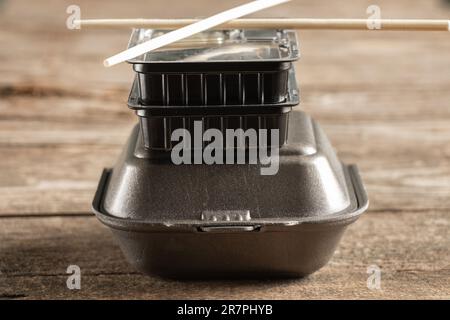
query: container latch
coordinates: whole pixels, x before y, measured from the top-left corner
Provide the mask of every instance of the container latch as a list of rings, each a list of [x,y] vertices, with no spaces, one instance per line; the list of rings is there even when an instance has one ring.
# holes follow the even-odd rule
[[[200,226],[196,229],[200,232],[213,232],[217,233],[236,232],[247,232],[258,231],[260,227],[255,225],[233,225],[232,222],[241,222],[250,221],[251,219],[249,210],[207,210],[202,213],[201,220],[209,222],[220,222],[220,225],[209,224],[205,226]]]

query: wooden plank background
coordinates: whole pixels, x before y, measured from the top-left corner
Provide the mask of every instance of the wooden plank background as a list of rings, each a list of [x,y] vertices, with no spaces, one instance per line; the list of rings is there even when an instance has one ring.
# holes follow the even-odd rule
[[[70,31],[65,28],[66,8],[72,1],[17,1],[0,1],[0,298],[117,298],[218,298],[291,299],[314,298],[450,298],[450,37],[444,33],[403,33],[312,31],[299,32],[302,56],[296,67],[302,94],[302,108],[314,116],[321,124],[344,161],[358,164],[371,201],[369,212],[348,229],[332,261],[320,271],[305,279],[282,281],[172,281],[142,276],[128,266],[109,231],[90,214],[90,205],[102,168],[112,166],[136,119],[125,104],[133,75],[130,67],[125,64],[105,70],[101,63],[104,58],[123,49],[128,40],[129,30],[86,30]],[[179,1],[79,1],[83,18],[122,17],[148,17],[175,18],[205,16],[242,2],[213,0]],[[288,17],[336,17],[363,18],[370,1],[330,1],[296,0],[290,4],[271,9],[255,16]],[[378,0],[384,18],[450,18],[450,6],[439,0],[396,1]],[[66,268],[72,264],[80,265],[82,272],[82,290],[68,291]],[[375,264],[382,269],[381,290],[369,290],[366,285],[368,266]]]

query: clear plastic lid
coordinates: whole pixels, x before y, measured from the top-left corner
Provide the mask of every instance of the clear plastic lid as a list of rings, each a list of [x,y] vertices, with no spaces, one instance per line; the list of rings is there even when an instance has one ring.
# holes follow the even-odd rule
[[[193,36],[151,52],[142,55],[127,61],[131,63],[165,63],[188,62],[262,62],[266,61],[277,62],[290,61],[298,59],[299,53],[297,40],[295,31],[289,30],[212,30],[197,34]],[[129,42],[128,49],[148,40],[162,35],[169,31],[164,31],[148,29],[134,29]]]

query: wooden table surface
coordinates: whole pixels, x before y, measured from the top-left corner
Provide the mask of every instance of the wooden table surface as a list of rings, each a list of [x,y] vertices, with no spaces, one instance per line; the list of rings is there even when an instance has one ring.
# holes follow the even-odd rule
[[[112,166],[136,120],[125,104],[133,76],[130,66],[124,64],[106,70],[101,64],[104,58],[125,48],[130,30],[86,30],[70,31],[65,28],[66,8],[73,1],[0,1],[0,298],[115,298],[119,299],[192,298],[274,299],[385,298],[450,298],[450,39],[448,33],[350,32],[320,31],[299,32],[302,55],[297,70],[303,100],[300,106],[318,120],[344,162],[358,164],[371,201],[370,210],[348,229],[331,262],[318,272],[304,279],[269,281],[171,281],[143,276],[128,266],[108,229],[91,214],[90,204],[103,168]],[[243,1],[141,1],[99,1],[78,0],[83,18],[96,17],[192,17],[205,16]],[[347,17],[366,17],[366,9],[372,1],[298,1],[272,9],[256,16]],[[450,18],[450,7],[442,1],[379,1],[384,18]],[[66,286],[68,265],[79,265],[82,273],[81,290],[69,290]],[[370,290],[367,286],[367,269],[371,264],[381,268],[381,290]]]

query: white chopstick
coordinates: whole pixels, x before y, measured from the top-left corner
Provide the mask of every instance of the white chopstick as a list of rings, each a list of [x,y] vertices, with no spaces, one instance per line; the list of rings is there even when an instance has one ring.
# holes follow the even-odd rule
[[[105,60],[104,65],[108,67],[136,57],[143,54],[183,39],[203,31],[207,30],[224,23],[261,10],[283,3],[290,1],[291,0],[257,0],[228,10],[186,26],[158,37],[150,40],[128,49]]]

